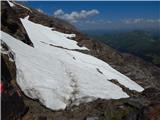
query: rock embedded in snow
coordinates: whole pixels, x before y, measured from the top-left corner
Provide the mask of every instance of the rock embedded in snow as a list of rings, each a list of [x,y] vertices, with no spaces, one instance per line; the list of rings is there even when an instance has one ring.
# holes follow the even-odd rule
[[[15,59],[17,70],[17,82],[21,88],[24,93],[29,97],[33,99],[37,99],[44,105],[49,108],[54,110],[65,109],[67,106],[75,104],[77,105],[84,102],[88,102],[94,100],[98,98],[107,99],[117,99],[129,97],[120,87],[113,83],[108,80],[113,79],[117,79],[119,83],[120,83],[131,90],[142,91],[143,88],[125,76],[114,69],[106,63],[94,57],[79,52],[67,49],[77,49],[87,50],[87,48],[77,46],[77,42],[67,38],[74,36],[70,34],[65,34],[57,31],[53,31],[49,28],[42,25],[36,24],[26,19],[21,19],[22,22],[30,38],[34,45],[34,48],[29,46],[7,34],[2,31],[2,39],[11,49],[15,54]],[[55,46],[62,46],[66,50]],[[50,46],[49,44],[53,44],[54,46]]]

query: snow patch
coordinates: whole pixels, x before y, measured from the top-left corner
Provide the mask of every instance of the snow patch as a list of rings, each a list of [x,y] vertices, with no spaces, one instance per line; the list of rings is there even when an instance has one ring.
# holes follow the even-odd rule
[[[115,79],[120,83],[131,90],[135,90],[140,92],[143,91],[143,88],[136,83],[126,76],[122,74],[116,70],[114,69],[108,64],[101,60],[89,55],[83,54],[79,52],[74,51],[70,51],[70,55],[74,56],[78,62],[85,65],[86,63],[87,65],[87,67],[94,67],[97,72],[102,75],[105,76],[106,79],[109,80]]]
[[[78,46],[76,41],[69,39],[70,38],[75,37],[75,34],[67,34],[56,31],[52,31],[52,28],[47,27],[39,24],[34,23],[25,18],[26,19],[20,19],[26,30],[28,34],[28,35],[32,41],[36,48],[37,47],[41,47],[40,42],[42,43],[43,42],[48,44],[52,44],[56,46],[60,46],[65,48],[72,49],[89,50],[85,47],[80,47]]]
[[[29,15],[24,18],[24,19],[28,20],[29,19]]]
[[[10,6],[11,7],[15,6],[13,3],[8,0],[7,1]]]

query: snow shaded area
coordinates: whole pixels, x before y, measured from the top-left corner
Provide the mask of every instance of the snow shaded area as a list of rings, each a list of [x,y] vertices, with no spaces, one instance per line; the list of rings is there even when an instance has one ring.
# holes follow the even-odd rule
[[[33,99],[38,99],[42,104],[51,109],[55,110],[64,109],[68,106],[75,104],[77,105],[83,102],[88,102],[94,100],[98,98],[109,99],[117,99],[129,97],[120,87],[113,83],[108,80],[112,79],[116,79],[122,84],[132,90],[141,91],[143,90],[143,88],[128,78],[111,67],[106,63],[94,57],[76,51],[63,49],[56,47],[44,43],[51,43],[56,46],[60,46],[71,49],[83,49],[77,46],[75,41],[66,38],[65,34],[55,31],[51,31],[51,29],[47,27],[37,24],[31,22],[26,19],[21,20],[30,38],[34,45],[34,48],[14,38],[7,33],[1,32],[1,36],[2,40],[6,43],[15,54],[15,59],[17,71],[17,82],[20,87],[25,94],[29,97]]]
[[[56,46],[60,46],[68,49],[74,49],[89,50],[85,47],[80,47],[78,46],[76,41],[69,39],[70,38],[75,37],[75,34],[67,34],[56,31],[52,31],[52,28],[47,27],[39,24],[34,23],[28,20],[28,15],[25,19],[21,19],[21,21],[25,28],[27,32],[35,47],[41,47],[40,42],[41,42],[54,45]]]
[[[15,6],[13,3],[8,0],[7,1],[10,6],[11,7]]]

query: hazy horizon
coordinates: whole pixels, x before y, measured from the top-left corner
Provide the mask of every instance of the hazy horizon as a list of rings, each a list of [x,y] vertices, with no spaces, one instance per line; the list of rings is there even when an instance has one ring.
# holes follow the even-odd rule
[[[50,16],[53,16],[58,18],[63,19],[69,22],[75,26],[80,30],[84,31],[85,30],[96,30],[117,31],[141,29],[142,30],[153,30],[158,31],[160,28],[160,15],[159,17],[160,11],[159,7],[160,5],[160,1],[120,1],[87,1],[36,1],[27,1],[26,4],[31,7],[36,9]]]

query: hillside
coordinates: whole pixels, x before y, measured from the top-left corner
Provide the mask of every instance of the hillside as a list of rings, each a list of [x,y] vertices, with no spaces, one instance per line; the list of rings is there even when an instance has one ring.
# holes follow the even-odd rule
[[[2,119],[7,120],[15,120],[19,119],[28,120],[36,119],[41,120],[51,120],[49,119],[64,120],[102,120],[106,119],[111,120],[119,120],[123,119],[128,120],[133,119],[148,119],[157,118],[159,109],[160,88],[160,70],[159,68],[136,57],[128,54],[123,54],[100,42],[94,41],[75,29],[72,25],[59,19],[44,15],[36,10],[24,6],[15,2],[3,1],[1,11],[2,22],[1,33],[1,62],[2,66],[1,85],[4,88],[1,90],[2,100]]]
[[[160,66],[160,37],[158,33],[147,32],[145,31],[138,30],[134,31],[121,33],[117,33],[105,35],[106,34],[99,36],[93,36],[95,37],[99,40],[100,40],[106,44],[107,44],[116,49],[122,52],[130,53],[140,57],[147,61],[151,62],[156,65],[159,66]]]

